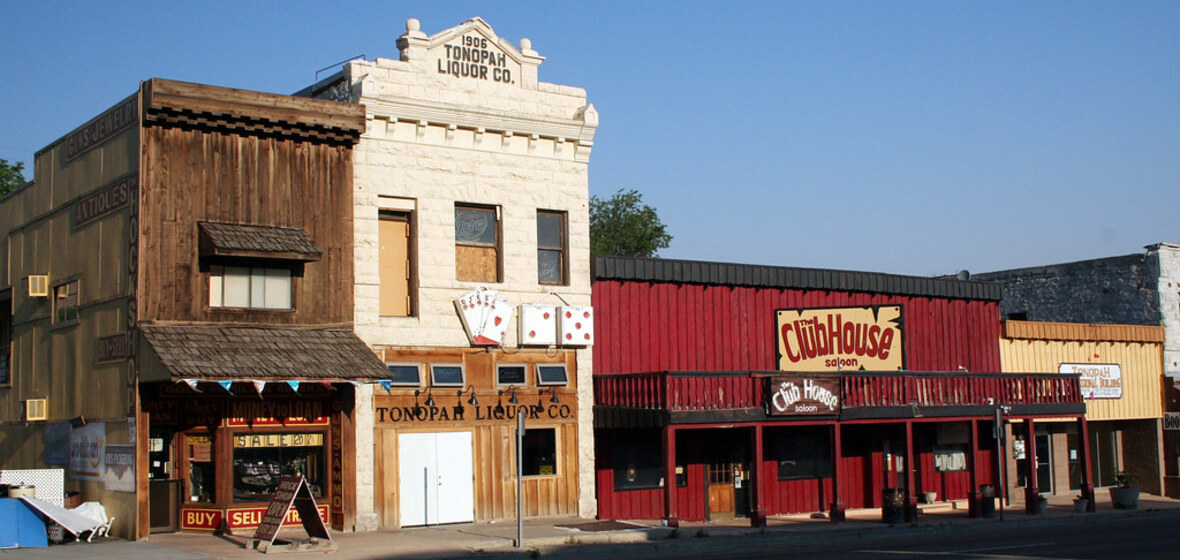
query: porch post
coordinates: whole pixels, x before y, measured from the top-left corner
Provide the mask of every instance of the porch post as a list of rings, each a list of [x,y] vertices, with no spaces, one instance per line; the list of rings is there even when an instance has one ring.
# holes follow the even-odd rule
[[[906,513],[906,520],[910,522],[916,521],[917,515],[917,500],[914,486],[915,482],[914,472],[915,470],[913,436],[913,422],[908,420],[905,423],[906,453]]]
[[[668,527],[679,527],[679,522],[677,498],[676,457],[676,429],[670,425],[661,430],[665,468],[664,484],[665,494],[665,519]]]
[[[840,423],[837,420],[832,426],[833,435],[832,458],[833,469],[832,484],[832,502],[830,508],[830,520],[834,523],[839,523],[845,521],[844,506],[840,494],[841,461],[840,461],[842,445],[842,432]]]
[[[767,514],[765,504],[763,456],[763,426],[759,424],[754,424],[754,443],[753,463],[751,467],[751,482],[754,486],[753,491],[753,501],[750,519],[752,527],[765,527]]]
[[[979,505],[979,495],[978,493],[979,481],[977,469],[979,463],[977,454],[978,450],[978,419],[972,418],[969,423],[968,446],[969,453],[967,455],[969,477],[968,500],[968,510],[970,518],[976,518],[980,516]]]
[[[1025,419],[1026,431],[1026,440],[1025,444],[1028,475],[1027,484],[1025,489],[1026,513],[1031,514],[1037,514],[1039,505],[1039,485],[1037,477],[1037,465],[1034,420],[1030,417]]]
[[[1088,432],[1088,423],[1084,415],[1078,416],[1077,428],[1079,432],[1079,441],[1080,447],[1079,452],[1082,456],[1082,465],[1080,487],[1080,497],[1088,500],[1086,512],[1096,512],[1096,500],[1094,492],[1094,485],[1092,477],[1089,435]]]

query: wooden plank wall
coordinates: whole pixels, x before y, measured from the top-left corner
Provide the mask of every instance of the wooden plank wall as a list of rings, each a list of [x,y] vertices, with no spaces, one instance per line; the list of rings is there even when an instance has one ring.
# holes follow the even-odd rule
[[[351,322],[353,274],[352,255],[352,147],[152,125],[144,129],[144,168],[140,222],[142,265],[140,269],[139,318],[145,321],[215,321],[272,324],[327,324]],[[199,270],[197,248],[197,221],[209,221],[304,228],[324,253],[320,261],[305,264],[302,277],[294,279],[293,310],[288,312],[212,309],[208,307],[208,278]]]
[[[398,488],[398,436],[403,433],[468,431],[472,433],[475,519],[483,521],[516,517],[515,416],[523,408],[532,408],[527,421],[527,428],[554,428],[557,449],[557,474],[552,476],[530,476],[524,480],[525,516],[577,515],[579,459],[578,455],[576,384],[577,359],[574,351],[518,350],[514,351],[450,348],[388,348],[378,352],[386,363],[420,364],[423,379],[419,387],[392,387],[389,393],[379,389],[373,400],[377,415],[375,434],[375,506],[382,528],[400,528]],[[458,397],[459,387],[430,387],[429,364],[463,364],[466,386],[472,387]],[[534,365],[564,363],[568,369],[569,385],[556,387],[560,403],[551,403],[552,387],[538,387]],[[496,385],[496,365],[526,365],[526,383],[516,387],[518,405],[509,404],[511,388]],[[411,418],[404,410],[425,404],[427,389],[437,405],[419,418]],[[478,407],[468,403],[473,390],[478,399]],[[497,405],[505,408],[496,415]]]
[[[594,368],[595,373],[630,373],[668,371],[776,370],[775,310],[785,308],[851,307],[899,304],[903,306],[905,368],[914,371],[957,371],[960,365],[973,372],[999,372],[1000,313],[997,301],[955,300],[830,291],[770,289],[643,282],[598,281],[594,283],[593,302],[596,309]]]

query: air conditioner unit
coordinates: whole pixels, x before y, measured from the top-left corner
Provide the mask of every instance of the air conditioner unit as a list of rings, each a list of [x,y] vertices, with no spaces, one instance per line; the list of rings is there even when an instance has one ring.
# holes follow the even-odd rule
[[[44,421],[48,419],[48,398],[39,398],[37,399],[29,399],[25,401],[25,407],[26,421]]]
[[[49,297],[49,279],[48,275],[30,275],[28,278],[28,297]]]

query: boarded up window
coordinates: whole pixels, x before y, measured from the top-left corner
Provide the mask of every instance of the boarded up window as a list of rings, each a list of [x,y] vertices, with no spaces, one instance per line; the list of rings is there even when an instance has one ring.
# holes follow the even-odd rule
[[[538,264],[538,282],[542,284],[549,284],[566,285],[567,272],[566,215],[562,212],[546,211],[538,210],[537,214]]]
[[[411,230],[410,213],[382,210],[379,215],[379,273],[380,291],[379,312],[381,316],[409,316],[411,312],[411,285],[410,234]]]
[[[457,205],[455,211],[456,267],[458,280],[480,282],[499,282],[499,225],[495,208]]]

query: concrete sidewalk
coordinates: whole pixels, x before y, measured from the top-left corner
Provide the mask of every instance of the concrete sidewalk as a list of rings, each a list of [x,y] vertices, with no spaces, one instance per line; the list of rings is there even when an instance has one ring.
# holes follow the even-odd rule
[[[814,539],[828,539],[838,534],[887,538],[894,526],[882,523],[879,509],[848,510],[846,523],[835,524],[809,515],[770,516],[766,528],[750,528],[747,518],[705,523],[683,523],[676,529],[665,527],[658,521],[613,522],[571,518],[530,519],[525,522],[523,549],[514,547],[517,529],[513,520],[363,533],[332,533],[336,550],[327,557],[333,560],[363,560],[409,558],[503,558],[544,556],[587,545],[661,542],[690,548],[703,537],[753,537],[786,542]],[[148,541],[130,542],[116,539],[60,545],[39,549],[0,550],[0,560],[59,558],[94,558],[150,560],[191,560],[208,558],[259,559],[261,552],[243,548],[250,535],[226,536],[193,533],[155,534]],[[1114,510],[1107,493],[1099,490],[1096,513],[1075,513],[1071,496],[1051,496],[1045,515],[1024,514],[1023,504],[1015,502],[1004,510],[1004,518],[969,519],[965,500],[924,505],[916,523],[903,525],[925,527],[961,526],[963,530],[990,524],[1065,523],[1095,516],[1126,515],[1170,509],[1180,515],[1180,501],[1143,494],[1138,510]],[[320,558],[324,552],[288,553],[284,558]],[[300,531],[284,531],[279,537],[305,541],[306,535]]]

